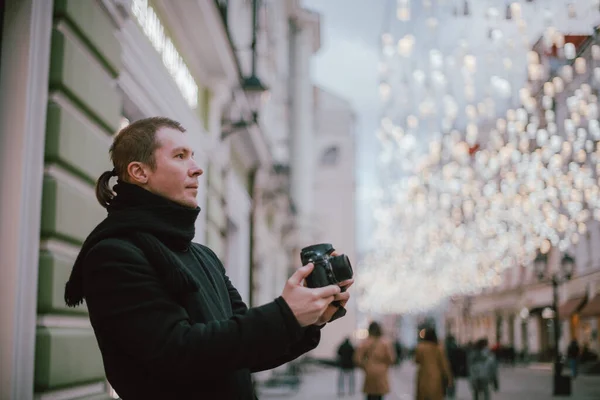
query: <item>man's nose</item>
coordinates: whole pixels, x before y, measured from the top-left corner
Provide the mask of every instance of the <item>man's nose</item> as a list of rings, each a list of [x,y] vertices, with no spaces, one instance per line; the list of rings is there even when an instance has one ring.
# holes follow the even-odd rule
[[[198,176],[202,175],[204,171],[197,165],[195,161],[192,160],[192,166],[189,171],[191,177],[192,176]]]

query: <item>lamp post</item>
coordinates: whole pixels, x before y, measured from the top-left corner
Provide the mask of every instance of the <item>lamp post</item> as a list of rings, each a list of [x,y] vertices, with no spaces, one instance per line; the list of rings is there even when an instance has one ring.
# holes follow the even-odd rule
[[[554,313],[553,318],[554,327],[553,331],[555,344],[553,358],[554,358],[553,379],[553,394],[558,395],[565,394],[570,396],[570,385],[565,383],[565,379],[562,375],[563,364],[560,358],[559,344],[560,336],[560,329],[558,291],[559,285],[571,279],[575,265],[574,260],[570,255],[564,254],[561,260],[560,270],[550,273],[547,263],[548,258],[546,254],[539,254],[534,261],[535,271],[540,282],[551,282],[553,290],[553,309]]]

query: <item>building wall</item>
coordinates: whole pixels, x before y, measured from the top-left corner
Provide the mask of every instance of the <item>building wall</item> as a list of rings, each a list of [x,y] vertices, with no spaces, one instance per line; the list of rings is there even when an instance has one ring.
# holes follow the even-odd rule
[[[250,238],[251,199],[248,191],[246,182],[247,176],[238,174],[231,170],[226,177],[227,199],[227,239],[228,245],[225,266],[226,264],[227,273],[231,281],[238,291],[242,299],[246,304],[250,304],[250,271],[251,267],[250,256]]]
[[[0,182],[0,252],[3,261],[0,270],[0,383],[0,398],[10,400],[29,400],[33,398],[35,345],[36,339],[38,262],[44,155],[44,141],[46,134],[46,111],[48,107],[48,82],[53,12],[53,1],[44,2],[11,0],[2,3],[2,56],[0,60]]]
[[[253,286],[255,293],[255,305],[271,301],[280,294],[287,278],[300,264],[299,249],[313,241],[310,237],[310,208],[312,204],[312,175],[307,172],[313,168],[312,149],[314,102],[309,66],[318,38],[318,16],[303,9],[297,0],[287,0],[278,2],[263,3],[260,22],[259,46],[263,46],[257,64],[259,75],[269,87],[269,94],[265,98],[260,114],[261,129],[271,150],[272,165],[263,165],[258,168],[254,182],[253,216],[254,220],[254,232]]]
[[[315,234],[314,227],[317,221],[314,213],[313,200],[316,160],[314,149],[315,137],[314,115],[315,109],[313,90],[310,74],[310,58],[317,49],[314,42],[320,40],[318,15],[303,9],[298,9],[290,20],[290,130],[290,153],[291,179],[290,194],[298,213],[298,251],[314,241]]]
[[[513,318],[514,344],[517,351],[526,351],[534,357],[543,356],[553,344],[552,331],[552,323],[541,315],[543,308],[552,306],[552,289],[549,282],[541,283],[535,273],[533,265],[527,266],[516,266],[505,271],[503,282],[499,287],[491,288],[472,298],[472,306],[467,319],[482,315],[501,315],[504,320]],[[600,255],[593,245],[600,239],[600,222],[591,218],[586,224],[586,230],[567,252],[575,258],[575,268],[573,278],[559,287],[559,305],[570,299],[582,297],[592,298],[600,285]],[[565,351],[571,339],[576,338],[582,344],[587,342],[594,351],[600,350],[600,344],[597,333],[597,316],[580,320],[577,312],[572,316],[560,316],[562,331],[558,349]],[[564,90],[556,95],[555,120],[560,135],[565,136],[564,121],[572,116],[567,106],[567,98],[573,95],[583,82],[590,82],[594,61],[592,55],[592,46],[588,46],[578,55],[587,60],[588,68],[584,74],[579,75],[575,74],[573,80],[565,82]],[[560,260],[562,254],[555,247],[550,253],[548,264],[548,272],[560,271]],[[588,24],[578,20],[579,27],[574,30],[563,30],[570,33],[581,32],[589,34]],[[486,335],[495,339],[494,327],[487,331],[471,331],[472,335],[480,336]],[[533,47],[541,56],[542,65],[549,63],[541,48],[541,40]],[[532,82],[532,93],[538,93],[548,75],[540,82]],[[501,337],[503,345],[510,345],[510,338],[505,335]],[[540,90],[537,99],[539,105],[544,91]],[[520,314],[524,310],[536,310],[536,313]],[[583,121],[583,126],[587,126],[587,121]],[[541,106],[538,112],[542,113]]]
[[[355,139],[356,119],[353,109],[347,102],[335,95],[321,88],[315,88],[315,140],[312,148],[316,160],[313,199],[315,243],[331,243],[338,252],[346,254],[356,268],[356,189],[355,174],[356,158]],[[347,305],[347,313],[345,317],[334,322],[323,331],[320,345],[313,351],[316,356],[331,358],[335,357],[337,348],[346,336],[354,337],[357,328],[356,301],[354,297]]]
[[[285,226],[293,218],[290,214],[288,193],[289,189],[285,176],[274,171],[278,167],[289,168],[290,110],[290,73],[288,61],[290,48],[289,13],[288,8],[289,0],[276,2],[262,3],[264,8],[260,26],[262,35],[259,43],[265,51],[261,51],[258,62],[259,70],[265,79],[264,83],[269,86],[269,94],[265,96],[260,115],[261,128],[270,147],[273,165],[263,166],[256,170],[253,182],[253,241],[254,247],[252,264],[253,272],[252,276],[253,305],[261,305],[271,301],[280,295],[292,266],[298,266],[299,259],[288,252],[285,241]]]
[[[121,46],[116,36],[116,30],[109,16],[99,3],[92,1],[56,0],[54,4],[54,26],[52,31],[45,147],[45,172],[43,185],[38,290],[38,320],[36,337],[34,390],[37,394],[85,385],[84,391],[103,390],[104,372],[100,353],[84,307],[69,309],[63,302],[64,284],[67,280],[78,249],[94,226],[104,218],[105,212],[95,199],[94,182],[100,174],[111,167],[107,156],[112,134],[118,129],[121,115],[121,97],[117,89],[116,82],[121,66]]]
[[[198,158],[204,160],[210,151],[206,132],[209,116],[220,121],[210,110],[215,100],[212,89],[199,84],[197,107],[190,106],[148,37],[146,29],[134,15],[132,7],[148,6],[147,2],[51,0],[43,2],[13,2],[7,15],[15,24],[5,25],[4,38],[18,44],[22,51],[20,55],[4,43],[2,63],[3,132],[11,131],[11,136],[2,135],[2,164],[17,165],[5,148],[27,161],[20,169],[4,168],[14,179],[3,176],[2,216],[15,215],[14,233],[3,228],[0,240],[3,256],[9,263],[2,270],[4,284],[12,279],[14,290],[0,290],[8,301],[2,301],[3,331],[12,333],[2,336],[1,398],[22,400],[38,398],[106,398],[108,392],[101,358],[87,315],[85,305],[72,309],[63,305],[64,286],[80,246],[87,235],[106,213],[95,201],[94,184],[100,173],[111,168],[107,152],[113,135],[121,126],[124,116],[135,119],[157,115],[164,115],[179,120],[187,129]],[[28,254],[34,254],[35,259],[6,251],[12,245],[9,237],[17,238],[27,233],[27,240],[17,239],[28,244]],[[196,240],[204,241],[204,214],[198,219]],[[205,204],[206,186],[203,182],[199,195],[200,204]],[[8,97],[19,107],[11,112],[6,106]],[[171,38],[179,45],[186,42],[183,37]],[[5,83],[12,81],[18,84],[14,89]],[[194,70],[194,80],[203,73]],[[210,214],[218,218],[218,208]],[[37,166],[40,170],[31,171],[29,166]],[[39,102],[40,110],[32,111]],[[18,212],[19,202],[24,209]]]
[[[226,196],[225,176],[219,164],[215,163],[210,163],[206,172],[205,171],[208,188],[206,202],[204,209],[207,218],[205,244],[213,250],[222,260],[225,255],[226,247],[225,237],[227,232],[227,218],[224,207]]]
[[[553,343],[552,328],[547,328],[549,320],[542,315],[543,309],[552,305],[552,293],[550,285],[536,282],[532,279],[512,289],[499,289],[493,292],[483,293],[471,298],[472,305],[466,312],[464,317],[460,317],[461,307],[457,304],[450,305],[445,318],[452,322],[453,332],[458,338],[460,342],[464,343],[486,336],[491,343],[495,343],[497,338],[495,320],[498,315],[502,318],[500,341],[502,345],[513,345],[518,352],[526,351],[533,357],[544,356]],[[593,330],[597,330],[595,317],[580,320],[575,312],[576,324],[572,327],[569,316],[561,316],[562,335],[559,344],[561,351],[565,351],[570,339],[577,338],[581,344],[588,342],[592,350],[598,351],[598,342],[593,340]],[[578,274],[559,288],[559,305],[571,298],[585,296],[590,300],[595,294],[590,289],[600,277],[600,270],[597,269],[591,272],[587,271]],[[513,325],[511,338],[509,324],[511,320]],[[481,322],[490,319],[490,323]],[[535,313],[528,312],[536,309]],[[522,310],[527,310],[524,315]]]

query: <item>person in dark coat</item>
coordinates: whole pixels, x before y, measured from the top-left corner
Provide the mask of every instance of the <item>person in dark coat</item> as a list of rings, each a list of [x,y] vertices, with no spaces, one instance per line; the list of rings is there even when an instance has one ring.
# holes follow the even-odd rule
[[[120,131],[110,149],[114,170],[103,173],[97,182],[96,193],[98,200],[108,211],[108,215],[88,236],[76,260],[65,289],[65,302],[73,308],[85,301],[103,360],[106,377],[122,400],[183,399],[223,399],[256,400],[251,377],[252,372],[271,369],[294,359],[319,345],[321,328],[332,318],[336,308],[331,302],[339,299],[344,306],[350,296],[335,285],[313,289],[303,286],[303,279],[312,272],[312,263],[300,268],[286,282],[281,296],[270,303],[249,310],[227,276],[223,264],[208,247],[192,242],[195,235],[195,222],[200,211],[197,203],[198,179],[203,172],[196,163],[184,129],[176,121],[157,117],[134,122]],[[118,176],[118,183],[111,190],[108,179]],[[351,280],[339,284],[349,288]]]
[[[418,366],[417,375],[416,394],[415,398],[418,400],[444,400],[447,389],[454,386],[453,378],[445,352],[444,347],[438,343],[437,334],[432,326],[421,331],[419,336],[422,340],[417,345],[415,352],[415,362]]]
[[[498,366],[496,358],[492,352],[488,348],[488,342],[486,337],[477,341],[476,345],[469,355],[469,378],[471,385],[473,399],[478,400],[482,399],[486,400],[490,400],[490,386],[496,391],[499,391],[498,373]]]
[[[567,357],[570,369],[571,369],[571,375],[574,380],[578,375],[578,361],[580,354],[580,350],[577,342],[574,338],[570,343],[567,350]]]
[[[399,339],[397,338],[396,338],[393,343],[396,357],[395,365],[398,366],[400,365],[403,358],[403,351],[402,346]]]
[[[448,334],[445,339],[445,353],[449,366],[450,371],[454,379],[455,384],[451,386],[446,389],[446,397],[451,399],[455,398],[456,392],[456,379],[459,375],[459,369],[458,350],[458,346],[456,340],[452,334]]]
[[[338,380],[338,394],[343,397],[344,393],[346,377],[348,381],[348,392],[351,397],[354,393],[355,384],[354,379],[354,363],[353,358],[355,350],[351,342],[349,337],[347,337],[338,348],[337,352],[338,356],[339,373]]]

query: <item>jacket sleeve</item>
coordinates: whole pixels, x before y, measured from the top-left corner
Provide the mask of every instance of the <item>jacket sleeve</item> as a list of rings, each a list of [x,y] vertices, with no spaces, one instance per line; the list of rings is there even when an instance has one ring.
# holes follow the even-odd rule
[[[443,347],[442,346],[438,346],[438,357],[442,376],[446,377],[446,381],[449,386],[453,386],[453,380],[454,378],[450,369],[448,360]]]
[[[497,360],[495,356],[491,355],[490,358],[490,378],[496,387],[498,386],[498,364]]]
[[[293,315],[289,315],[285,301],[281,298],[265,305],[247,310],[243,315],[234,315],[230,319],[203,323],[192,323],[187,313],[166,291],[155,271],[149,264],[141,251],[125,242],[115,239],[108,239],[97,244],[88,254],[84,263],[84,291],[91,321],[99,342],[139,361],[151,375],[175,383],[189,383],[191,379],[218,377],[237,370],[251,367],[266,359],[274,359],[288,353],[290,346],[300,340],[304,332]]]
[[[311,326],[306,328],[302,328],[302,333],[298,341],[292,343],[286,352],[273,358],[269,358],[267,353],[257,364],[249,365],[251,372],[257,372],[274,368],[296,359],[301,355],[313,349],[319,344],[321,335],[320,330],[323,327]],[[248,309],[237,290],[230,281],[221,262],[215,254],[208,247],[202,246],[209,251],[221,267],[226,286],[229,294],[230,301],[234,315],[237,314],[244,315]],[[294,330],[299,326],[292,311],[282,298],[280,305],[284,314],[288,315],[287,319],[291,325],[289,329]]]
[[[393,344],[387,341],[384,342],[385,346],[385,361],[388,365],[392,365],[395,363],[396,359],[396,354],[394,350]]]
[[[288,351],[283,355],[270,360],[263,360],[251,367],[251,373],[272,369],[296,359],[303,354],[315,348],[319,343],[321,335],[319,327],[315,326],[306,327],[302,339],[291,345]]]
[[[355,365],[361,368],[364,368],[363,361],[364,354],[366,350],[365,343],[366,342],[362,342],[358,347],[355,352],[353,356],[353,360],[354,364]]]
[[[422,349],[418,344],[415,351],[414,362],[417,364],[422,364],[423,360]]]
[[[232,307],[232,311],[234,315],[244,315],[248,310],[247,306],[244,302],[236,288],[234,287],[229,278],[225,273],[225,271],[223,268],[223,277],[227,288],[231,306]]]

